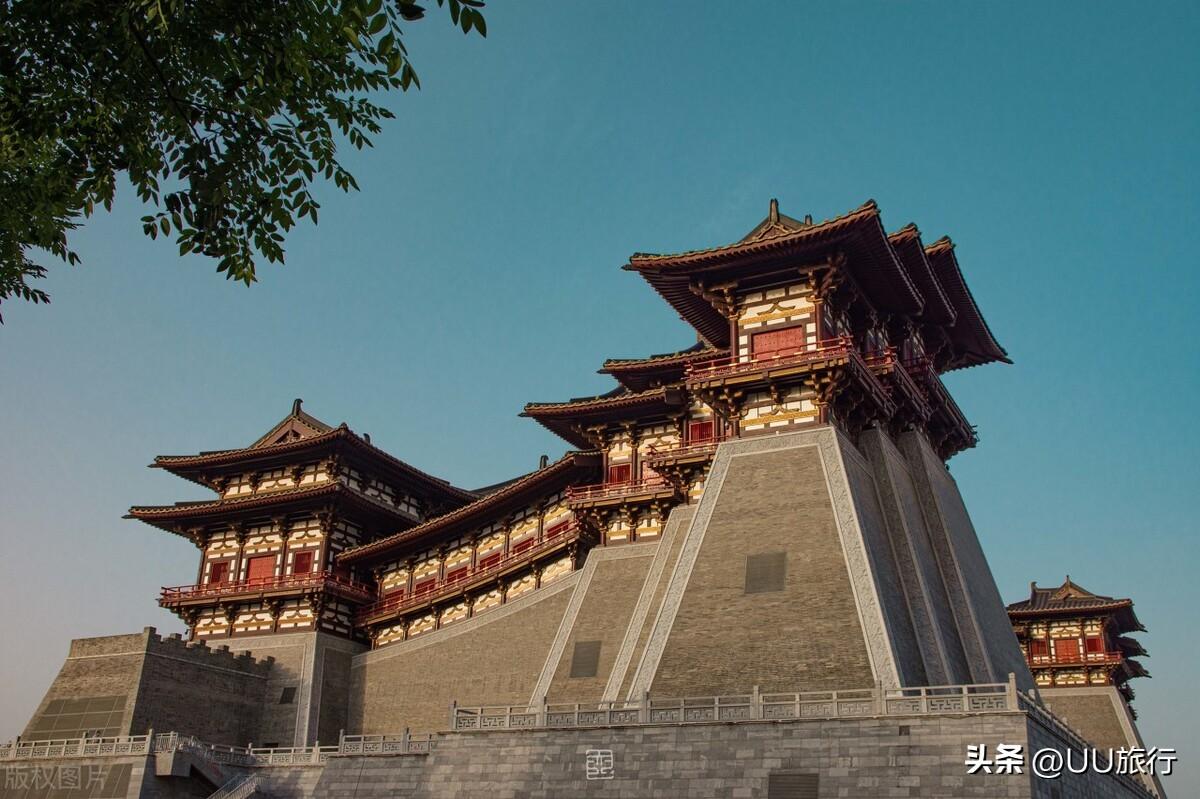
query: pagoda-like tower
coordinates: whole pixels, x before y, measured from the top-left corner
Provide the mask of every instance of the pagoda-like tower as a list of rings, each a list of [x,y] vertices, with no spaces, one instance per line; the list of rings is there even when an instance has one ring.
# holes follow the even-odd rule
[[[596,448],[604,454],[603,484],[570,491],[571,506],[610,543],[655,538],[670,507],[699,498],[709,463],[721,441],[833,425],[853,437],[871,427],[893,434],[918,430],[943,460],[976,443],[975,432],[939,377],[957,368],[1009,360],[983,319],[965,283],[948,237],[926,246],[914,224],[887,235],[873,201],[846,215],[821,223],[787,217],[772,200],[768,217],[736,244],[674,255],[635,254],[624,268],[638,273],[696,330],[698,342],[685,350],[637,359],[608,360],[601,370],[620,384],[607,394],[556,403],[530,403],[523,412],[579,447]]]
[[[666,540],[676,508],[695,513],[677,568],[680,582],[669,590],[655,630],[664,639],[647,647],[632,679],[607,690],[692,690],[681,677],[694,656],[687,636],[721,635],[745,642],[742,673],[755,673],[766,654],[745,627],[708,618],[711,602],[757,608],[754,599],[687,599],[675,610],[673,597],[695,585],[684,566],[698,552],[697,567],[725,586],[744,585],[744,597],[783,590],[797,606],[819,602],[832,629],[796,630],[819,650],[843,650],[851,639],[867,644],[835,657],[842,669],[809,684],[833,687],[856,679],[903,685],[1000,680],[1015,672],[1022,687],[1033,687],[985,559],[945,461],[977,442],[975,431],[941,380],[946,371],[1010,360],[987,326],[967,286],[948,237],[926,246],[915,224],[888,233],[874,201],[823,223],[785,216],[772,199],[767,217],[733,244],[675,254],[633,254],[624,268],[640,275],[695,330],[697,341],[686,349],[638,359],[608,360],[602,368],[618,385],[600,396],[526,405],[524,413],[576,446],[600,452],[601,483],[567,488],[567,502],[582,527],[606,546]],[[754,624],[792,626],[792,617],[762,612]],[[734,573],[745,556],[745,578]]]
[[[1128,681],[1134,678],[1151,676],[1134,657],[1148,655],[1141,643],[1127,634],[1146,631],[1134,612],[1132,599],[1098,595],[1076,584],[1068,575],[1060,586],[1043,588],[1031,582],[1029,598],[1006,606],[1009,617],[1044,704],[1099,749],[1145,749],[1145,744],[1136,723],[1137,714],[1131,704],[1135,694]],[[1165,796],[1157,775],[1139,775],[1157,796]]]
[[[164,588],[158,603],[183,618],[193,639],[242,637],[316,630],[354,638],[353,617],[358,607],[372,599],[373,590],[354,569],[337,567],[334,559],[339,552],[413,526],[473,499],[474,495],[398,461],[343,425],[332,427],[307,414],[296,399],[291,413],[249,447],[182,456],[158,456],[152,465],[214,490],[214,500],[130,508],[129,516],[191,540],[201,552],[195,584]]]
[[[1139,642],[1126,634],[1146,631],[1134,613],[1132,600],[1095,594],[1074,583],[1068,576],[1060,587],[1042,588],[1031,582],[1030,598],[1008,605],[1007,609],[1036,683],[1041,688],[1082,688],[1092,686],[1114,686],[1127,704],[1133,700],[1134,692],[1128,682],[1133,678],[1150,676],[1134,657],[1148,654]]]

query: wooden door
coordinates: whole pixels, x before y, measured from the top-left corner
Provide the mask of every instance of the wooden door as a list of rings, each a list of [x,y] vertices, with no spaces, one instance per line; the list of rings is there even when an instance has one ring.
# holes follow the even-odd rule
[[[688,443],[694,443],[710,441],[714,438],[714,421],[694,421],[689,423],[688,434]]]
[[[1079,659],[1079,643],[1077,639],[1057,639],[1054,641],[1055,651],[1055,660],[1065,662],[1077,662]]]
[[[617,465],[609,466],[607,483],[627,483],[631,478],[631,465],[627,463]]]
[[[226,582],[229,578],[229,573],[230,561],[215,562],[211,564],[209,582],[211,584],[218,584]]]
[[[275,555],[251,557],[247,563],[247,581],[253,583],[267,582],[274,578],[275,566]]]
[[[293,575],[299,575],[308,574],[312,572],[313,556],[313,552],[309,551],[298,552],[294,555],[293,564]]]

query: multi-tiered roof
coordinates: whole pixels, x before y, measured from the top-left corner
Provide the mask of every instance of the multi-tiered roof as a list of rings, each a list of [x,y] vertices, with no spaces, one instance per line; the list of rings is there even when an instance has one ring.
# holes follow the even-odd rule
[[[1115,684],[1128,701],[1133,699],[1133,690],[1126,684],[1129,679],[1150,675],[1134,657],[1149,655],[1140,642],[1127,634],[1146,631],[1135,614],[1132,600],[1093,593],[1074,582],[1068,575],[1060,586],[1041,587],[1031,582],[1029,598],[1006,606],[1035,678],[1042,686],[1052,687]],[[1056,646],[1059,641],[1070,642],[1069,646]]]
[[[782,432],[812,424],[834,424],[852,436],[871,425],[897,432],[920,428],[943,458],[975,444],[975,433],[940,380],[942,372],[1008,359],[978,311],[947,238],[926,246],[911,223],[888,235],[874,201],[826,222],[784,216],[772,200],[767,218],[734,244],[675,254],[633,254],[624,268],[638,273],[696,330],[697,342],[676,352],[605,361],[600,370],[617,382],[606,394],[527,405],[523,412],[578,448],[551,465],[488,489],[465,491],[387,454],[343,424],[333,428],[305,412],[297,400],[290,414],[248,447],[180,456],[159,456],[152,465],[217,491],[212,500],[130,508],[130,516],[193,540],[205,552],[197,585],[164,590],[162,604],[185,613],[194,631],[235,635],[287,628],[314,617],[338,631],[386,644],[469,617],[570,572],[589,547],[652,539],[661,534],[670,507],[699,499],[717,445],[726,438]],[[308,599],[312,612],[284,603],[293,592]],[[329,592],[330,603],[312,597]]]

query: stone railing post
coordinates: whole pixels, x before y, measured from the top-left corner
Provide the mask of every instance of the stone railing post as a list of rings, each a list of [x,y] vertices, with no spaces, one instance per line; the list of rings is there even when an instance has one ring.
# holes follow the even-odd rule
[[[760,688],[757,684],[752,687],[750,715],[751,719],[761,720],[763,717],[763,708]],[[721,720],[719,718],[715,720]]]
[[[401,739],[401,751],[406,754],[410,752],[410,728],[406,727],[402,730]]]
[[[540,698],[535,723],[537,727],[545,727],[547,723],[548,697],[545,692]]]
[[[875,711],[875,715],[880,716],[887,715],[887,710],[886,699],[884,689],[881,681],[877,680],[874,688],[873,695]]]
[[[1006,707],[1010,710],[1019,710],[1019,705],[1017,695],[1017,691],[1016,676],[1014,672],[1008,672],[1006,691]]]
[[[457,730],[457,699],[451,702],[450,711],[450,730]]]
[[[639,722],[643,724],[648,724],[650,721],[650,696],[649,691],[644,691],[640,699],[639,712]]]

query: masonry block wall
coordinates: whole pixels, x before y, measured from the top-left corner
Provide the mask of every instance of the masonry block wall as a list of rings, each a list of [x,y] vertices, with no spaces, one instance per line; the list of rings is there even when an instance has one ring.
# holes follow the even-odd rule
[[[434,632],[357,656],[352,663],[348,730],[369,734],[398,732],[406,727],[418,732],[446,729],[452,700],[465,704],[528,704],[581,572],[577,572],[538,591],[532,592],[502,607]]]
[[[86,730],[104,730],[110,735],[131,735],[135,700],[146,646],[144,633],[72,640],[67,658],[22,734],[24,740],[45,740],[78,737]]]
[[[1146,748],[1129,707],[1117,691],[1116,687],[1110,685],[1066,688],[1039,688],[1038,693],[1052,713],[1074,730],[1100,749],[1121,749]],[[1155,782],[1153,787],[1163,796],[1161,785]]]
[[[900,438],[900,447],[910,463],[923,513],[929,529],[971,668],[972,682],[1002,681],[1008,673],[1016,673],[1020,689],[1028,691],[1033,688],[1033,680],[1017,643],[1002,600],[956,484],[940,458],[936,455],[923,435],[911,431]]]
[[[177,635],[163,639],[149,626],[142,633],[74,640],[64,664],[22,736],[26,739],[78,738],[85,734],[116,735],[143,734],[152,728],[159,731],[182,730],[213,742],[243,743],[258,729],[264,689],[273,663],[200,644],[186,644]]]
[[[903,595],[899,600],[910,616],[921,661],[920,666],[928,685],[970,683],[971,675],[961,638],[920,505],[910,465],[889,436],[878,430],[870,430],[860,434],[859,445],[870,462]]]
[[[733,455],[757,440],[722,444],[669,591],[682,592],[672,620],[667,607],[654,634],[666,640],[649,690],[661,696],[695,696],[744,693],[757,683],[765,692],[870,687],[875,679],[818,447],[814,446]],[[748,557],[781,555],[782,580],[780,586],[748,586]]]
[[[338,756],[321,766],[273,766],[253,769],[263,781],[263,793],[276,799],[466,799],[592,797],[608,799],[676,799],[688,796],[717,796],[750,799],[787,799],[792,795],[772,790],[772,783],[782,775],[802,776],[816,786],[816,796],[879,799],[950,797],[954,799],[1146,799],[1146,793],[1129,780],[1102,773],[1066,774],[1055,780],[1038,779],[1027,770],[1019,774],[967,774],[966,746],[983,743],[992,752],[999,743],[1020,745],[1026,749],[1077,747],[1077,742],[1033,713],[998,710],[967,714],[897,716],[760,722],[450,733],[440,735],[436,749],[428,755]],[[143,799],[178,799],[196,794],[197,780],[157,774],[153,757],[41,760],[44,769],[69,763],[103,770],[104,784],[99,791],[28,789],[2,778],[14,764],[0,763],[0,799],[78,799],[82,795]],[[611,779],[587,779],[588,751],[611,751]]]
[[[550,702],[595,702],[604,695],[624,641],[659,543],[655,542],[591,551],[573,600],[549,653],[534,698],[544,693]]]
[[[139,683],[132,730],[135,735],[151,729],[159,731],[185,731],[207,741],[235,744],[247,743],[259,728],[262,708],[266,699],[265,690],[273,665],[271,659],[257,660],[246,653],[234,654],[226,648],[184,643],[179,637],[160,638],[150,629],[145,636],[145,651]]]

